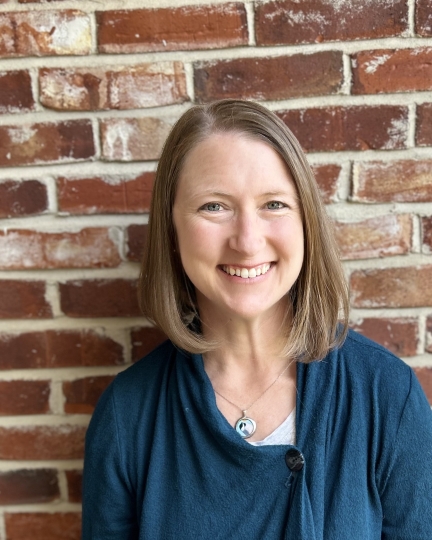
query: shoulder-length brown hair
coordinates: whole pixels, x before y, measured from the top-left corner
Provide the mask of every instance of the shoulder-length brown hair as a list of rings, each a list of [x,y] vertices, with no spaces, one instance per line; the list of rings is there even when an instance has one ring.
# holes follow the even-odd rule
[[[144,315],[164,332],[176,346],[191,352],[204,353],[216,348],[217,344],[208,342],[201,333],[194,287],[182,269],[173,222],[173,208],[179,176],[186,156],[195,145],[214,133],[234,132],[266,142],[283,158],[295,182],[300,202],[304,231],[305,252],[303,265],[298,278],[289,292],[292,306],[292,317],[288,317],[287,341],[284,353],[300,361],[307,362],[323,358],[328,351],[341,343],[347,332],[349,307],[347,286],[339,258],[332,228],[324,208],[314,176],[298,141],[284,123],[273,113],[255,102],[229,99],[191,108],[181,116],[166,140],[158,166],[154,185],[147,238],[140,278],[140,302]]]

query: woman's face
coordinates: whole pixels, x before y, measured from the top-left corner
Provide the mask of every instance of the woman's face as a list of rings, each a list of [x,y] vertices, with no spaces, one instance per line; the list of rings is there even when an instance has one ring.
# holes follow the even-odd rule
[[[199,309],[202,316],[216,313],[227,318],[238,317],[251,319],[270,314],[287,300],[286,295],[300,274],[304,255],[304,241],[301,214],[295,186],[283,160],[271,147],[263,142],[234,133],[212,134],[195,146],[187,156],[179,179],[173,213],[180,255],[184,270],[195,287]]]

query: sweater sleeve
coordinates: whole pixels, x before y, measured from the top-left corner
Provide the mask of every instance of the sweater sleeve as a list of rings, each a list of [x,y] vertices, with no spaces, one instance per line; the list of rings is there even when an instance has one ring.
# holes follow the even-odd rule
[[[411,385],[402,414],[384,489],[381,495],[383,517],[382,540],[430,540],[432,536],[432,412],[418,381],[411,370]]]
[[[135,513],[136,507],[134,501],[133,490],[125,471],[117,425],[113,385],[111,385],[103,395],[99,401],[89,426],[86,436],[85,455],[83,479],[83,525],[82,540],[136,540],[138,536],[138,527]]]

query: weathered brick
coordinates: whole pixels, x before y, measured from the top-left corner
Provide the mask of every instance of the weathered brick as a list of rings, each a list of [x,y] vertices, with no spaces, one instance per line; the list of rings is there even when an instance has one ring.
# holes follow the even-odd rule
[[[120,317],[137,316],[141,315],[137,298],[137,282],[132,280],[115,279],[95,280],[83,280],[71,281],[60,284],[60,292],[61,308],[64,313],[71,317]]]
[[[0,269],[23,269],[32,268],[50,269],[57,268],[82,268],[115,267],[119,265],[121,261],[117,246],[111,238],[109,229],[101,228],[87,228],[75,233],[47,233],[28,230],[18,230],[10,229],[5,232],[0,231]]]
[[[0,57],[24,56],[63,55],[86,55],[90,53],[92,44],[91,35],[90,16],[84,13],[76,10],[48,11],[35,11],[11,12],[0,13]]]
[[[422,243],[423,251],[427,253],[432,253],[432,215],[427,217],[422,217],[421,220],[422,239]]]
[[[432,305],[432,266],[389,268],[354,271],[351,275],[350,284],[352,303],[354,307],[372,308],[379,307],[399,308],[408,307],[424,307]]]
[[[257,3],[255,18],[256,40],[258,45],[270,45],[352,40],[357,39],[373,39],[401,35],[407,28],[408,8],[405,0],[392,0],[388,2],[377,2],[361,0],[354,0],[350,2],[330,2],[326,0],[313,0],[306,2],[300,2],[296,0],[279,0],[274,2]]]
[[[6,71],[0,72],[0,113],[11,113],[31,111],[34,107],[34,102],[31,85],[31,80],[29,72],[26,70],[19,70],[15,71]]]
[[[419,381],[428,400],[430,405],[432,406],[432,368],[428,367],[418,367],[413,369],[414,370]]]
[[[48,330],[43,332],[31,332],[19,334],[10,334],[4,333],[0,334],[0,370],[11,369],[78,367],[120,365],[124,363],[123,347],[112,339],[91,330]]]
[[[428,37],[432,36],[432,0],[416,0],[415,5],[415,32],[419,35],[424,37]]]
[[[294,133],[305,150],[309,152],[318,151],[334,151],[392,149],[401,149],[406,147],[408,132],[408,110],[404,106],[373,106],[337,107],[323,108],[297,109],[277,112],[281,118]]]
[[[127,260],[135,262],[140,262],[142,257],[143,251],[147,236],[148,230],[148,226],[145,224],[131,224],[127,229]]]
[[[417,105],[417,115],[416,138],[416,146],[432,146],[432,103],[426,103],[428,104]]]
[[[57,477],[57,471],[53,469],[23,469],[11,471],[0,472],[0,504],[4,505],[17,504],[45,503],[58,499],[60,495]]]
[[[93,413],[95,406],[101,395],[114,378],[114,376],[102,376],[98,377],[88,377],[63,383],[63,393],[65,397],[65,403],[64,408],[66,413],[72,414]]]
[[[57,179],[57,188],[59,209],[62,213],[77,214],[118,213],[126,214],[149,212],[155,172],[145,172],[137,176],[130,177],[108,176],[85,178],[73,178],[61,177]]]
[[[422,91],[432,90],[432,49],[424,48],[392,50],[385,49],[381,50],[363,51],[353,55],[353,79],[352,94],[367,94]]]
[[[0,319],[15,319],[50,318],[53,316],[51,307],[45,298],[45,283],[41,281],[0,280]]]
[[[244,45],[248,44],[248,35],[245,6],[241,3],[232,2],[221,5],[186,6],[177,8],[155,9],[113,10],[96,12],[99,51],[105,53],[129,53],[149,51],[189,50],[223,48]]]
[[[80,503],[82,500],[82,470],[71,470],[66,472],[67,483],[68,489],[68,498],[70,502],[75,503]]]
[[[67,424],[55,426],[34,426],[0,427],[0,459],[9,460],[59,460],[82,459],[84,454],[84,440],[86,429],[84,426],[78,426]]]
[[[161,343],[167,339],[167,337],[160,329],[153,327],[136,327],[131,330],[132,354],[132,360],[135,362],[145,356],[154,349]]]
[[[343,80],[342,52],[336,51],[325,51],[307,55],[299,54],[287,56],[260,58],[238,58],[231,60],[212,61],[198,62],[194,64],[194,82],[196,99],[202,103],[216,99],[229,98],[264,99],[278,100],[296,97],[335,94],[340,90]]]
[[[343,260],[375,258],[409,253],[411,246],[412,224],[410,215],[403,215],[390,214],[355,222],[335,222],[335,232],[341,256]]]
[[[5,513],[5,523],[7,540],[29,540],[29,531],[31,531],[31,540],[80,540],[81,536],[81,517],[80,513],[36,513]]]
[[[0,218],[15,217],[38,214],[44,212],[48,209],[48,202],[46,186],[40,182],[35,180],[21,181],[7,180],[0,182]]]
[[[184,102],[188,99],[186,88],[186,82],[183,64],[179,62],[160,62],[162,63],[144,64],[119,68],[42,68],[39,72],[40,101],[46,107],[58,110],[92,110],[115,109],[130,109],[152,107]]]
[[[101,121],[102,154],[104,159],[111,161],[126,161],[155,160],[159,158],[164,143],[171,129],[172,125],[164,120],[156,118],[114,118]]]
[[[339,178],[341,170],[341,166],[334,164],[330,164],[326,165],[317,165],[311,166],[321,193],[324,203],[329,204],[335,200],[337,191]]]
[[[67,162],[78,160],[87,160],[95,156],[95,149],[91,122],[87,120],[71,120],[55,122],[39,123],[30,125],[0,126],[0,166],[15,166],[45,163]]]
[[[352,197],[354,201],[367,202],[425,202],[432,201],[432,161],[401,160],[392,162],[370,162],[359,164],[356,177],[352,189]]]
[[[417,352],[417,346],[419,338],[418,331],[418,320],[411,318],[378,318],[372,317],[359,320],[350,325],[353,329],[382,345],[398,356],[403,357],[408,357],[415,356]]]
[[[427,317],[426,326],[426,350],[428,353],[432,353],[432,316]]]
[[[43,414],[50,411],[49,401],[50,391],[50,381],[33,381],[13,380],[11,381],[0,381],[0,415],[20,415]]]

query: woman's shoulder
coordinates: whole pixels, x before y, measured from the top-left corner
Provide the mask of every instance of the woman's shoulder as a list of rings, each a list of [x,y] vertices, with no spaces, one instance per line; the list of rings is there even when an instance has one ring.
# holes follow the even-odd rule
[[[349,330],[346,339],[339,349],[336,350],[336,355],[343,368],[363,371],[366,373],[373,373],[375,376],[380,373],[384,374],[390,371],[405,377],[411,372],[411,368],[402,360],[393,353],[381,345],[364,336],[353,330]]]
[[[118,374],[105,391],[100,401],[111,399],[117,411],[127,410],[131,412],[135,409],[137,410],[142,409],[145,403],[149,403],[155,400],[159,394],[162,382],[169,372],[174,362],[179,351],[171,342],[167,340],[161,344],[141,359]]]

